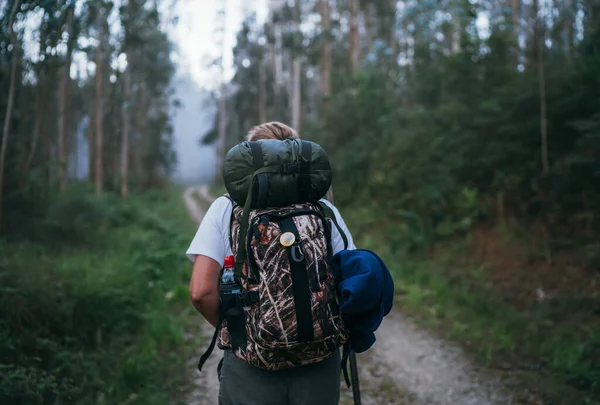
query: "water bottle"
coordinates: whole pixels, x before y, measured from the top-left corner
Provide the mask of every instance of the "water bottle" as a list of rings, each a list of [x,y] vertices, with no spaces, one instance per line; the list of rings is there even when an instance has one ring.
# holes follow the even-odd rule
[[[235,260],[234,256],[225,256],[224,262],[223,271],[221,278],[221,295],[240,295],[241,291],[240,287],[236,281],[234,275]]]

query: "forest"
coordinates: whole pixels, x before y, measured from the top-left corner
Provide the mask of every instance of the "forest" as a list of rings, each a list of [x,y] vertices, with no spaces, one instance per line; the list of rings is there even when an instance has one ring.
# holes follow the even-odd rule
[[[293,126],[302,137],[323,144],[333,163],[335,199],[358,244],[381,253],[398,281],[398,308],[425,328],[461,345],[479,365],[508,372],[550,404],[583,404],[600,402],[600,192],[597,188],[600,170],[600,4],[596,0],[267,0],[256,6],[266,8],[266,20],[252,12],[245,16],[233,49],[233,78],[219,86],[212,101],[218,109],[212,131],[198,134],[198,144],[214,146],[220,157],[258,123],[277,120]],[[177,0],[8,0],[0,3],[0,398],[2,404],[165,404],[182,393],[190,369],[182,366],[198,342],[189,339],[192,309],[187,295],[190,267],[183,254],[195,230],[181,199],[182,189],[171,178],[177,163],[172,122],[175,47],[166,30],[178,20],[172,11]],[[217,175],[213,194],[222,189]]]
[[[234,52],[235,76],[221,91],[223,109],[203,141],[225,151],[239,141],[254,123],[274,120],[290,123],[302,137],[322,143],[333,160],[335,200],[348,218],[352,231],[361,243],[383,253],[394,266],[401,288],[399,303],[409,315],[468,348],[482,364],[519,373],[529,387],[540,387],[559,403],[584,404],[574,393],[585,392],[597,400],[600,394],[600,330],[600,247],[598,243],[600,195],[597,188],[600,166],[600,3],[592,0],[544,1],[538,0],[272,1],[266,24],[249,15],[238,34]]]

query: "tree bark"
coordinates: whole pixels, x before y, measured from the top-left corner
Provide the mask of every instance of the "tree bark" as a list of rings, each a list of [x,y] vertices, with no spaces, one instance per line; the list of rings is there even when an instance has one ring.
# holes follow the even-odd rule
[[[462,22],[460,18],[456,14],[454,11],[452,18],[452,29],[451,31],[452,35],[451,42],[451,53],[454,54],[461,52],[461,46]]]
[[[512,25],[513,33],[514,37],[518,45],[518,39],[520,31],[520,0],[512,0]]]
[[[575,45],[575,16],[576,12],[573,0],[565,0],[564,7],[567,14],[566,19],[567,24],[566,29],[567,31],[565,49],[565,55],[568,63],[571,64],[573,63],[573,49]]]
[[[13,49],[11,61],[11,72],[10,76],[8,97],[3,130],[2,144],[0,150],[0,225],[2,218],[3,188],[4,188],[3,180],[6,155],[6,151],[8,146],[8,138],[10,130],[10,122],[12,117],[12,113],[16,83],[17,64],[19,57],[19,46],[17,38],[13,28],[14,21],[20,5],[20,0],[15,0],[13,4],[9,21],[9,30],[10,38]]]
[[[301,19],[300,6],[300,1],[295,1],[294,31],[296,38],[295,49],[293,51],[292,74],[292,126],[300,136],[301,133],[300,123],[301,109],[301,57],[299,49],[301,46],[301,35],[299,27]]]
[[[299,55],[295,55],[293,62],[293,85],[292,116],[292,127],[298,132],[299,136],[301,131],[300,127],[301,105],[301,61]]]
[[[546,97],[545,69],[544,66],[545,31],[543,28],[542,20],[539,15],[539,5],[538,0],[533,0],[533,5],[535,20],[535,33],[534,37],[537,56],[538,82],[539,86],[540,116],[541,142],[541,151],[542,169],[544,174],[548,173],[549,169],[548,154],[547,114]]]
[[[129,164],[128,160],[129,154],[129,142],[130,120],[131,90],[131,69],[130,60],[131,56],[130,52],[127,52],[128,60],[128,65],[124,73],[124,82],[123,101],[121,111],[122,109],[122,136],[120,169],[121,185],[120,192],[122,198],[126,198],[128,193],[128,176]]]
[[[41,133],[43,119],[45,115],[44,110],[46,107],[44,103],[46,99],[45,82],[45,77],[44,68],[40,68],[37,80],[35,96],[35,113],[33,135],[32,141],[28,155],[25,168],[25,175],[27,175],[30,169],[37,150],[37,147]]]
[[[217,177],[217,181],[220,181],[222,177],[222,166],[224,161],[226,140],[227,123],[226,100],[226,85],[223,81],[220,88],[219,103],[219,108],[218,135],[217,154],[218,158]]]
[[[59,87],[59,106],[58,129],[58,138],[57,147],[58,157],[60,164],[59,173],[60,191],[65,192],[68,180],[68,154],[66,144],[69,134],[69,109],[70,89],[71,81],[70,74],[73,46],[73,31],[71,27],[73,18],[73,8],[69,7],[67,11],[66,23],[68,34],[67,50],[64,63],[61,69]]]
[[[103,25],[100,8],[98,9],[97,26],[100,31],[98,40],[99,40],[96,50],[96,70],[95,87],[96,91],[95,96],[95,154],[95,176],[96,194],[102,194],[103,190],[103,155],[102,151],[103,147],[103,102],[102,97],[103,77],[103,48],[104,40]]]
[[[267,93],[266,84],[266,64],[264,60],[261,60],[259,67],[259,122],[264,124],[267,120],[267,96],[266,91]]]
[[[49,74],[47,67],[48,63],[48,56],[46,50],[46,32],[43,27],[45,15],[43,15],[39,30],[39,48],[38,55],[39,61],[43,59],[43,63],[38,62],[39,66],[37,70],[37,79],[35,95],[35,111],[33,136],[25,168],[25,178],[28,174],[37,150],[48,106],[48,97],[50,85],[48,78]]]
[[[274,93],[278,94],[280,88],[284,85],[283,80],[283,68],[282,45],[282,35],[281,26],[276,16],[280,14],[281,8],[281,0],[270,0],[269,4],[270,24],[272,31],[274,44],[273,49],[273,55]]]
[[[330,28],[331,24],[330,9],[330,0],[321,0],[320,2],[321,24],[323,39],[321,50],[321,70],[320,91],[323,97],[329,98],[331,94],[331,68],[332,64],[331,55],[331,49]]]
[[[349,25],[350,23],[349,47],[350,65],[351,72],[355,73],[358,68],[359,60],[359,50],[360,44],[359,44],[358,21],[358,10],[359,12],[358,0],[349,0],[350,20]]]
[[[94,154],[95,146],[95,102],[92,102],[95,96],[90,88],[88,97],[89,103],[87,130],[87,140],[88,158],[87,162],[88,166],[88,181],[93,182],[95,178],[95,172],[94,168],[95,160],[95,152]]]

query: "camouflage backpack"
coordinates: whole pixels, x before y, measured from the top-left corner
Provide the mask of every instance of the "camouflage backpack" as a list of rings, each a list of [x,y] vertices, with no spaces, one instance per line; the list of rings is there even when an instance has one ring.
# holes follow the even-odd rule
[[[238,282],[235,294],[229,294],[232,290],[221,285],[221,303],[219,324],[209,348],[199,361],[199,370],[214,348],[217,338],[219,349],[232,349],[236,357],[262,369],[271,370],[280,370],[319,362],[332,356],[348,339],[348,333],[344,327],[339,309],[338,291],[330,263],[332,255],[332,225],[336,225],[347,247],[347,238],[340,228],[330,207],[319,200],[307,202],[298,202],[276,207],[252,207],[253,188],[251,183],[244,207],[228,195],[233,204],[230,227],[230,242],[233,254],[236,259],[235,278]]]

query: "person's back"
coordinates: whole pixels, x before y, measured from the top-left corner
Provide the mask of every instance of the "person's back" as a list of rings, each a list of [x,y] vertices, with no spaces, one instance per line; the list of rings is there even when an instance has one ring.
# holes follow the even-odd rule
[[[322,198],[320,207],[335,217],[334,226],[320,228],[318,221],[291,221],[277,211],[267,211],[272,217],[282,217],[281,221],[274,223],[264,222],[269,227],[257,228],[257,247],[244,245],[242,254],[251,254],[245,249],[263,249],[260,254],[267,262],[257,264],[263,271],[266,267],[273,275],[278,270],[282,277],[261,283],[262,287],[247,288],[256,292],[256,300],[260,299],[262,310],[244,308],[245,317],[254,321],[254,326],[237,327],[237,333],[231,318],[220,334],[219,345],[225,351],[220,376],[219,404],[237,405],[268,404],[283,405],[287,404],[336,405],[339,400],[340,376],[340,344],[344,342],[344,335],[335,331],[341,324],[333,306],[335,298],[327,294],[332,282],[323,276],[323,268],[328,267],[327,259],[344,249],[355,249],[351,235],[337,209],[329,202]],[[241,224],[256,217],[254,224],[258,225],[262,216],[255,214],[244,218],[244,208],[237,206],[230,198],[224,196],[216,199],[207,212],[187,252],[188,257],[195,262],[190,289],[194,306],[215,328],[221,324],[219,285],[225,257],[238,255]],[[305,254],[311,259],[310,266],[315,275],[306,276],[296,284],[311,284],[303,287],[315,294],[307,312],[310,322],[291,315],[302,303],[290,292],[295,289],[293,262],[302,260]],[[283,140],[298,137],[292,129],[280,123],[267,123],[254,128],[249,133],[248,140]],[[306,252],[290,250],[289,263],[269,270],[269,263],[279,263],[280,255],[277,250],[292,246],[297,239],[312,243],[305,246]],[[276,334],[275,339],[294,339],[301,343],[290,344],[286,340],[280,352],[265,346],[265,336]],[[314,203],[314,213],[310,204],[295,212],[308,218],[318,218],[319,205]],[[278,242],[270,244],[270,227],[277,227]],[[243,338],[241,343],[232,342],[231,336],[237,334]],[[326,240],[327,247],[320,250],[319,238]],[[324,342],[322,346],[317,345],[319,337]],[[299,272],[308,273],[308,266]],[[252,274],[246,274],[246,279],[251,278]],[[299,351],[292,356],[295,347]],[[314,317],[324,317],[322,321]],[[269,323],[275,325],[270,329]],[[263,246],[274,246],[267,249]]]

